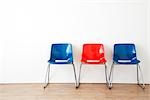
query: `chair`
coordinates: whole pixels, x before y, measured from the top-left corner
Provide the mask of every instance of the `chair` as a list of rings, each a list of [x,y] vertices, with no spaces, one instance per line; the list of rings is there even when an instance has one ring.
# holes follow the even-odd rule
[[[50,64],[72,64],[74,72],[75,82],[75,86],[77,86],[77,82],[76,75],[75,67],[73,61],[73,60],[72,45],[70,44],[64,43],[60,43],[62,44],[52,44],[51,49],[50,60],[48,60],[48,65],[46,74],[45,81],[45,83],[47,79],[47,83],[44,87],[44,89],[48,86],[49,82],[50,70]]]
[[[115,44],[114,47],[113,62],[111,66],[109,78],[110,86],[111,89],[112,87],[112,79],[113,75],[114,65],[118,64],[123,65],[121,64],[128,65],[136,65],[137,67],[137,81],[138,85],[144,89],[145,87],[144,81],[141,69],[139,63],[141,62],[137,59],[135,45],[133,44]],[[143,82],[141,85],[139,81],[140,81],[139,74],[139,70],[140,72],[140,74]]]
[[[80,84],[80,80],[82,65],[85,64],[103,64],[105,67],[105,72],[106,82],[108,86],[107,71],[106,60],[104,54],[104,48],[103,44],[84,44],[83,46],[82,57],[80,67],[79,73],[78,84],[78,88]]]

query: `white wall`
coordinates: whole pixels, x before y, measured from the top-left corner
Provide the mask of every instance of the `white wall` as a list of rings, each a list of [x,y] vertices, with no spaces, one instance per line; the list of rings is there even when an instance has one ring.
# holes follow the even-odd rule
[[[1,42],[0,47],[0,83],[40,83],[44,82],[44,78],[47,65],[47,61],[49,58],[50,47],[52,43],[64,42],[68,42],[73,44],[74,55],[76,68],[78,75],[80,57],[83,43],[102,43],[105,45],[106,57],[108,61],[108,67],[110,67],[112,60],[112,54],[113,44],[116,43],[131,42],[135,43],[137,47],[138,57],[141,61],[141,66],[144,73],[145,82],[150,83],[149,73],[150,71],[149,65],[148,58],[150,59],[149,47],[150,41],[150,19],[150,5],[148,0],[27,0],[23,1],[17,0],[6,0],[4,1],[0,1],[0,38]],[[136,83],[136,67],[132,66],[122,66],[120,67],[115,67],[114,78],[114,82],[121,83]],[[93,82],[98,83],[105,82],[104,73],[104,67],[92,66],[87,66],[83,68],[83,74],[81,77],[81,82],[86,82],[90,83]],[[52,65],[52,73],[51,82],[57,82],[64,83],[69,82],[69,83],[74,81],[72,67],[68,65],[59,67]]]

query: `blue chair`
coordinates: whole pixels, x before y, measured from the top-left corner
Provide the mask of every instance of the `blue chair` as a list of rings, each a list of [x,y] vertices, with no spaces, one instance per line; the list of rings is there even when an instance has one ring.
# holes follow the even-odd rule
[[[47,84],[44,86],[44,90],[48,85],[49,83],[50,69],[50,64],[72,64],[73,66],[75,80],[75,84],[77,88],[77,83],[76,74],[75,67],[73,62],[73,58],[72,45],[70,44],[64,43],[60,43],[62,44],[52,44],[51,49],[50,60],[48,60],[48,65],[46,74],[45,81],[47,80]]]
[[[137,59],[135,45],[133,44],[115,44],[114,47],[113,61],[110,72],[109,78],[110,86],[111,89],[112,85],[112,79],[114,67],[114,65],[119,64],[131,65],[132,64],[137,66],[137,81],[138,85],[144,89],[145,87],[144,81],[141,69],[139,63],[141,62]],[[140,81],[139,70],[140,72],[140,73],[142,80],[143,83],[142,84],[138,81]]]

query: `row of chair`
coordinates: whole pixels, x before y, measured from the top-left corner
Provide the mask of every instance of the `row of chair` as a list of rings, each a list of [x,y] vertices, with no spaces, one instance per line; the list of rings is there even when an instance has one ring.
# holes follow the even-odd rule
[[[77,89],[78,88],[80,84],[80,77],[83,63],[84,64],[103,64],[105,68],[106,85],[107,85],[110,90],[112,87],[112,80],[114,65],[119,64],[123,64],[127,65],[129,64],[133,64],[137,66],[137,83],[140,87],[144,89],[145,87],[144,81],[141,69],[139,63],[141,62],[137,59],[135,45],[131,43],[126,43],[116,44],[114,45],[113,62],[111,66],[110,72],[108,76],[108,74],[106,62],[104,50],[104,45],[102,44],[84,44],[83,46],[81,62],[80,67],[78,81],[77,80],[75,66],[73,60],[73,56],[72,45],[67,43],[61,43],[59,44],[52,44],[51,49],[50,59],[48,61],[48,65],[45,80],[46,84],[47,83],[44,87],[44,89],[48,86],[49,82],[50,70],[50,64],[72,64],[74,72],[75,81],[75,85]],[[142,84],[140,81],[141,78]]]

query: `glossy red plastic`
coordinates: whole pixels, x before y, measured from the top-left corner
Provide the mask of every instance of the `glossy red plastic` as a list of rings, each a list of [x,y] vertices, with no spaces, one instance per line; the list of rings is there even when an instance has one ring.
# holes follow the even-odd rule
[[[102,64],[106,63],[106,60],[104,54],[104,48],[103,44],[84,44],[83,46],[82,57],[81,61],[82,63],[93,64]]]

